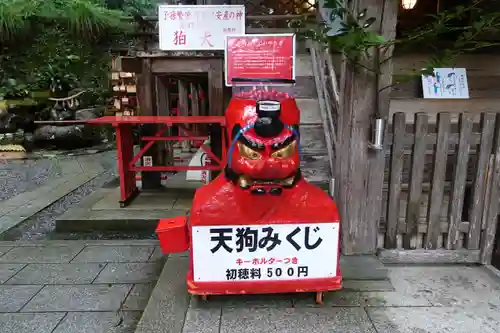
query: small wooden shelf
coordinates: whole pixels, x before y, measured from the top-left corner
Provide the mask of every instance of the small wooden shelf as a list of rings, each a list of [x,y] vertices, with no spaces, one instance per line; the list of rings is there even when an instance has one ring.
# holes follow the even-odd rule
[[[138,107],[136,77],[135,73],[116,70],[111,72],[110,87],[113,93],[113,101],[108,107],[107,113],[109,114],[133,116],[138,115]]]

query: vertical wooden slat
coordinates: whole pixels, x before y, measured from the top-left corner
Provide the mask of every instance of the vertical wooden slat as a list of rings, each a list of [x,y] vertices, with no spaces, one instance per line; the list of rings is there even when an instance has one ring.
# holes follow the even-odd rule
[[[178,94],[179,98],[178,107],[179,108],[178,113],[179,116],[188,116],[189,114],[188,88],[187,82],[182,79],[178,79]],[[191,147],[190,142],[186,140],[182,140],[180,143],[183,151],[189,151]],[[186,134],[179,130],[179,135],[182,136]],[[189,129],[188,125],[185,126]]]
[[[385,248],[397,248],[397,233],[399,216],[400,204],[401,182],[403,166],[404,146],[405,126],[405,113],[395,113],[393,119],[393,143],[391,151],[390,176],[387,211]]]
[[[449,113],[438,113],[437,126],[438,127],[436,148],[434,156],[431,187],[428,206],[428,221],[427,232],[425,236],[425,242],[424,247],[428,249],[434,249],[438,248],[438,241],[440,234],[440,215],[443,196],[446,169],[448,154],[448,144],[450,133],[450,126],[451,118]]]
[[[457,148],[456,159],[450,201],[451,201],[448,214],[449,222],[448,237],[446,247],[448,249],[457,249],[459,240],[459,225],[461,222],[464,195],[467,173],[467,165],[469,157],[470,145],[470,140],[472,132],[473,116],[467,113],[460,114],[460,129],[458,149]]]
[[[483,213],[481,226],[481,230],[485,230],[487,225],[487,217],[488,213],[489,201],[490,196],[492,187],[492,181],[494,166],[495,159],[494,156],[494,151],[493,151],[489,158],[489,161],[487,167],[487,172],[485,182],[486,183],[483,204]]]
[[[167,77],[163,76],[156,76],[156,96],[157,100],[158,116],[170,116],[169,103],[170,105]],[[170,149],[170,141],[160,141],[155,143],[158,148],[159,160],[162,165],[169,165],[173,162],[173,158],[171,158]],[[168,128],[166,135],[170,135],[171,128]]]
[[[178,108],[179,106],[179,116],[188,116],[188,96],[187,85],[185,81],[181,79],[182,80],[178,80],[178,85],[179,103]]]
[[[191,96],[192,110],[192,116],[198,116],[200,115],[199,106],[199,98],[198,85],[194,83],[190,83]]]
[[[478,159],[475,176],[473,192],[473,200],[471,209],[469,229],[467,241],[467,249],[479,249],[481,229],[483,211],[484,207],[485,179],[488,163],[491,153],[493,142],[495,114],[489,113],[483,113],[481,117],[481,139],[478,154]]]
[[[141,73],[138,78],[137,85],[137,91],[138,105],[141,115],[146,116],[153,116],[157,115],[157,105],[156,90],[155,86],[156,82],[152,70],[152,59],[143,58],[142,61],[142,66]],[[161,187],[161,173],[156,171],[152,171],[142,173],[142,189],[156,189]],[[151,136],[155,135],[158,128],[157,124],[143,124],[141,131],[141,136]],[[159,146],[155,144],[148,149],[147,154],[153,158],[153,166],[159,165],[157,150]],[[141,141],[141,148],[147,143],[145,141]]]
[[[316,87],[318,94],[318,104],[319,106],[321,119],[323,124],[323,131],[325,138],[326,148],[329,165],[329,178],[333,178],[335,170],[334,165],[334,149],[338,151],[338,147],[335,146],[336,140],[336,134],[333,130],[333,126],[330,122],[331,118],[331,104],[327,101],[325,84],[326,79],[324,73],[325,66],[320,49],[319,43],[313,42],[310,49],[311,54],[312,66]]]
[[[490,180],[491,184],[489,198],[486,199],[488,203],[486,213],[487,214],[486,221],[486,228],[481,241],[481,264],[490,264],[493,250],[498,219],[499,209],[500,183],[500,117],[497,116],[494,143],[494,162],[492,167],[491,178]]]
[[[190,83],[191,99],[191,115],[194,116],[200,116],[200,105],[199,94],[198,85],[194,83]],[[196,136],[200,134],[200,129],[198,125],[193,125],[193,132]]]
[[[425,163],[426,139],[428,120],[428,116],[422,112],[415,115],[415,129],[414,134],[415,140],[412,152],[410,175],[409,193],[406,214],[406,232],[403,238],[403,247],[406,249],[410,249],[411,238],[417,235],[418,231],[418,223],[419,211],[421,203],[422,187],[423,178]]]
[[[198,92],[201,94],[203,94],[203,97],[200,101],[200,115],[203,116],[208,116],[207,109],[206,99],[206,95],[201,86],[202,85],[198,85]]]
[[[224,95],[223,90],[224,86],[223,73],[224,68],[223,59],[212,59],[211,62],[210,69],[208,73],[208,83],[209,115],[216,116],[220,116],[224,115]]]
[[[364,229],[367,236],[364,237],[366,245],[376,250],[376,235],[380,227],[380,223],[383,207],[382,197],[383,193],[385,162],[385,157],[383,153],[378,153],[368,158],[368,180],[367,178],[368,189],[366,193],[366,207],[361,207],[365,212],[366,226]],[[358,109],[359,111],[372,113],[372,116],[380,117],[387,121],[390,113],[390,96],[392,84],[392,71],[393,66],[392,57],[394,49],[392,45],[374,52],[374,60],[379,66],[379,73],[376,77],[376,86],[374,98],[376,105],[366,109]],[[365,9],[376,18],[377,24],[380,24],[380,28],[372,27],[380,32],[384,39],[389,40],[393,40],[396,35],[396,29],[399,5],[398,1],[384,0],[376,3],[369,1],[358,1],[356,11]],[[360,85],[355,89],[361,89],[359,98],[350,102],[356,105],[360,102],[370,104],[371,88],[369,83],[368,86]],[[345,2],[349,6],[356,7],[355,2]],[[358,76],[357,80],[363,80],[364,78]],[[363,91],[363,87],[367,87],[366,91]],[[400,201],[399,194],[396,200]],[[368,75],[365,79],[370,80]],[[396,215],[396,222],[399,216]],[[344,141],[344,136],[340,138]],[[357,121],[358,116],[354,117]],[[344,112],[343,108],[340,112]]]

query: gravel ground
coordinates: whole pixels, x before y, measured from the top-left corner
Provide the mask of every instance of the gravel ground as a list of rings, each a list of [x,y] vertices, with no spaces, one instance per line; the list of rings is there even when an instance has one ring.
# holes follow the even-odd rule
[[[57,178],[61,176],[61,170],[58,164],[50,159],[40,159],[38,160],[0,160],[0,201],[4,201],[24,192],[33,190],[42,185],[51,179]]]
[[[99,161],[107,171],[103,173],[77,189],[63,197],[50,206],[30,218],[20,225],[1,235],[0,240],[36,240],[61,239],[154,239],[155,235],[150,233],[146,234],[136,233],[131,234],[115,233],[55,233],[55,223],[57,218],[69,209],[77,206],[87,195],[111,182],[116,182],[116,175],[114,171],[116,163],[115,152],[107,152],[97,154]],[[10,188],[9,193],[1,193],[4,197],[13,196],[38,186],[52,176],[60,175],[60,171],[53,159],[42,160],[10,161],[0,172],[2,184],[7,184],[5,188]]]

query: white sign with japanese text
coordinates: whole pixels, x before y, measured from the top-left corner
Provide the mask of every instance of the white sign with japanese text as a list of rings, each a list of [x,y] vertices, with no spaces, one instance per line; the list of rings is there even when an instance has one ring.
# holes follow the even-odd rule
[[[466,69],[464,68],[434,68],[434,76],[428,76],[422,75],[423,97],[427,99],[469,99],[469,93]]]
[[[195,281],[206,282],[293,280],[336,277],[337,267],[340,228],[338,223],[305,223],[303,224],[284,224],[237,226],[237,225],[192,227],[192,247]]]
[[[159,46],[161,50],[169,51],[220,50],[224,49],[226,35],[245,33],[245,10],[244,5],[159,5]]]

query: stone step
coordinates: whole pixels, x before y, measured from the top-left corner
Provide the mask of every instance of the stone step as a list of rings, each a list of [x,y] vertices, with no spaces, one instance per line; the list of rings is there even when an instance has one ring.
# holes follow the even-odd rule
[[[388,269],[384,266],[379,258],[373,255],[354,255],[352,256],[341,256],[340,263],[343,279],[350,280],[384,280],[388,279]]]
[[[318,124],[310,124],[308,125],[301,125],[300,130],[301,137],[300,138],[300,150],[305,153],[311,153],[327,155],[327,148],[324,137],[323,126]]]
[[[329,165],[327,156],[322,154],[315,154],[303,153],[301,156],[301,169],[302,173],[306,180],[312,183],[317,184],[329,184],[330,174]]]
[[[300,110],[300,125],[313,124],[322,124],[322,121],[320,112],[319,103],[317,99],[307,98],[297,98],[296,101],[298,106]]]
[[[310,54],[297,54],[295,59],[296,59],[295,65],[296,71],[296,76],[313,76],[312,63],[311,57]]]

